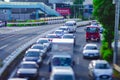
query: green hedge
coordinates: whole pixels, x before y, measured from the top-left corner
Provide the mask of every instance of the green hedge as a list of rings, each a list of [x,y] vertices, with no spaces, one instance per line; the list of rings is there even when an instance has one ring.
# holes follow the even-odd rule
[[[110,62],[112,62],[113,56],[113,50],[109,48],[108,47],[108,42],[106,42],[102,41],[102,45],[100,50],[101,56],[104,60],[106,60]]]

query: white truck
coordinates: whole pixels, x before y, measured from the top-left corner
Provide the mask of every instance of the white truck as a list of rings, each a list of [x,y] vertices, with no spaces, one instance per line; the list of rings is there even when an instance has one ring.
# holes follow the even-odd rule
[[[53,39],[52,42],[52,46],[51,51],[53,54],[57,52],[64,53],[68,53],[72,55],[74,51],[74,39]]]
[[[74,40],[72,39],[53,39],[52,42],[51,55],[53,56],[50,57],[49,68],[49,72],[50,72],[55,68],[68,67],[68,66],[71,67],[74,65],[73,55],[72,57],[74,49]]]

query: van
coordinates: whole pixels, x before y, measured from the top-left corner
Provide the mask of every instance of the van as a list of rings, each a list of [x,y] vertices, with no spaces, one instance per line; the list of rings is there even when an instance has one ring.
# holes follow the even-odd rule
[[[65,26],[69,27],[68,28],[69,33],[72,32],[76,32],[77,25],[76,21],[72,20],[74,21],[67,21],[65,24]]]

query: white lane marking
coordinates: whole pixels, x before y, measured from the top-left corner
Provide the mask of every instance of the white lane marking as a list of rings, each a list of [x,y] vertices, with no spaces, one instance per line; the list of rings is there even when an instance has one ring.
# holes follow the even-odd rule
[[[79,57],[77,57],[77,63],[79,66]]]
[[[0,48],[1,49],[2,49],[8,46],[9,45],[5,45],[1,47]]]
[[[27,37],[22,37],[17,40],[20,40],[25,39]]]

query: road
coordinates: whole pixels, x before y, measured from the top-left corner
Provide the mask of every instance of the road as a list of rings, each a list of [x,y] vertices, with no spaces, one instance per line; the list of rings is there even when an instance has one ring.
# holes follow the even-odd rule
[[[73,67],[74,73],[75,71],[76,80],[92,80],[88,75],[88,66],[89,62],[93,59],[83,59],[82,55],[82,51],[83,47],[86,43],[85,38],[85,34],[84,27],[80,27],[79,29],[78,27],[76,34],[75,32],[76,40],[76,44],[77,44],[74,49],[75,50],[74,54],[75,66]],[[48,67],[49,57],[51,55],[49,51],[47,54],[49,54],[47,56],[43,61],[43,63],[40,68],[39,73],[39,78],[36,80],[49,80],[50,74],[48,71]],[[15,75],[18,68],[17,66],[16,69],[11,73],[10,77],[16,77],[16,75]],[[92,42],[95,43],[100,47],[101,43],[96,42]],[[112,80],[116,80],[118,79],[114,79]]]
[[[17,31],[17,27],[16,30],[12,31],[12,29],[10,32],[10,29],[6,29],[2,30],[1,28],[0,33],[0,60],[2,61],[9,55],[19,47],[21,46],[32,39],[47,31],[51,30],[61,25],[59,24],[55,24],[50,26],[48,25],[47,25],[36,27],[31,27],[23,29],[21,29]]]
[[[50,32],[49,31],[54,29],[60,26],[61,25],[63,24],[49,24],[47,25],[42,25],[37,27],[33,26],[35,27],[20,27],[22,28],[18,27],[9,27],[5,28],[7,27],[0,28],[0,61],[6,60],[4,59],[7,58],[12,53],[18,48],[27,42],[40,35],[43,33],[48,32],[46,31]],[[79,24],[84,24],[89,23],[89,21],[85,21],[83,22],[79,22]]]

